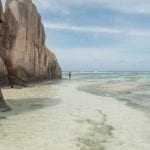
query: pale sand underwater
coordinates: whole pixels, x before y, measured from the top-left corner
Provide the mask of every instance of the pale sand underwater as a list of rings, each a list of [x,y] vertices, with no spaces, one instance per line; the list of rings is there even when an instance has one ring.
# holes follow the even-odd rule
[[[5,98],[10,106],[12,107],[12,112],[0,113],[0,150],[150,150],[150,117],[141,111],[128,106],[124,103],[112,97],[107,97],[95,95],[78,90],[77,88],[82,83],[76,82],[69,82],[67,81],[59,84],[53,84],[38,85],[33,87],[18,89],[4,89],[3,91]]]

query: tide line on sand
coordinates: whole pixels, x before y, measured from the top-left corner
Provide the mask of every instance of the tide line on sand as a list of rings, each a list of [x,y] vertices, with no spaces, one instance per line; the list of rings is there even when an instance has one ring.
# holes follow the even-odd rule
[[[143,112],[134,109],[127,106],[122,102],[120,102],[113,98],[103,97],[90,94],[76,89],[77,85],[71,82],[58,85],[45,85],[27,88],[10,90],[6,89],[3,91],[5,98],[12,107],[13,108],[12,112],[5,113],[1,113],[0,126],[0,150],[27,150],[25,149],[31,150],[35,149],[40,150],[94,150],[128,150],[126,149],[135,150],[149,150],[150,146],[148,138],[150,132],[148,119]]]

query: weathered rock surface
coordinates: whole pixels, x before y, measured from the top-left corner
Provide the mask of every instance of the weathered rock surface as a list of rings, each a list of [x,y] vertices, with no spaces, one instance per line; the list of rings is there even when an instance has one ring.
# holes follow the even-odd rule
[[[7,71],[7,69],[2,59],[1,58],[0,56],[0,85],[4,85],[8,84]]]
[[[3,46],[4,32],[4,17],[3,13],[2,4],[0,0],[0,85],[7,84],[8,83],[7,74],[7,70],[5,65],[1,57],[2,56],[4,55]]]
[[[1,89],[0,90],[0,110],[5,104],[6,106],[6,104],[3,97]]]
[[[0,87],[0,112],[4,112],[12,110],[11,109],[6,103],[3,97],[2,92]]]
[[[4,19],[3,16],[4,18],[3,13],[3,12],[1,0],[0,1],[0,21],[1,23]]]
[[[7,70],[5,65],[2,59],[0,57],[0,73],[1,75],[5,75],[6,77],[7,73]]]
[[[7,72],[7,70],[2,59],[0,57],[0,84],[3,84],[4,80],[3,82],[3,79],[6,78]],[[0,51],[2,47],[2,37],[1,32],[2,34],[3,20],[4,22],[3,17],[3,13],[1,0],[0,1]],[[7,106],[5,101],[4,100],[1,89],[0,87],[0,112],[2,110],[3,112],[3,108],[6,108]]]
[[[5,18],[5,22],[2,28],[4,34],[3,40],[0,40],[3,47],[4,48],[0,50],[1,56],[6,66],[8,72],[8,76],[10,84],[23,84],[27,83],[31,81],[37,81],[45,79],[52,79],[61,78],[61,69],[54,54],[46,48],[45,43],[45,33],[43,25],[41,21],[41,18],[38,12],[36,6],[32,2],[32,0],[7,0],[6,3]]]

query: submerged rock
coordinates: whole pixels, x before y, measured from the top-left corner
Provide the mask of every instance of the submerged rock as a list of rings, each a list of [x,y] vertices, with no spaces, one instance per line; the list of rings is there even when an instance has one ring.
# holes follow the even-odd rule
[[[1,41],[3,47],[0,51],[1,55],[0,55],[5,63],[7,69],[9,82],[12,85],[16,84],[19,85],[24,85],[29,82],[35,81],[40,81],[44,79],[54,79],[61,78],[62,74],[61,69],[54,54],[50,50],[46,48],[45,43],[45,33],[43,25],[39,14],[36,7],[32,2],[32,0],[6,0],[5,13],[5,23],[3,23],[3,38]]]
[[[1,109],[6,106],[6,104],[3,97],[1,89],[0,90],[0,109]]]
[[[0,112],[4,112],[12,110],[11,109],[6,103],[4,100],[3,95],[0,87]]]

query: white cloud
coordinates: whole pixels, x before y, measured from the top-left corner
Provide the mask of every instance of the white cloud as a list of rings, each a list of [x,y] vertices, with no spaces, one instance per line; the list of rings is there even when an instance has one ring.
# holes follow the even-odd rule
[[[117,10],[121,12],[127,13],[131,14],[129,13],[136,14],[150,14],[150,1],[148,0],[101,0],[107,2],[105,3],[106,7],[107,7]]]
[[[80,26],[72,25],[68,24],[58,23],[45,22],[44,24],[45,28],[50,29],[62,30],[66,30],[76,32],[81,32],[95,34],[103,33],[108,34],[117,34],[119,35],[133,37],[131,36],[140,37],[149,37],[150,39],[150,30],[133,29],[114,28],[108,27],[92,26]]]
[[[148,0],[43,0],[45,1],[38,0],[34,0],[35,3],[41,8],[47,8],[53,10],[58,11],[58,10],[63,12],[65,9],[65,11],[69,11],[70,7],[75,6],[81,6],[86,7],[86,5],[95,4],[100,6],[104,6],[118,11],[126,13],[143,14],[150,14],[150,1]]]
[[[131,31],[127,32],[127,35],[132,36],[136,36],[145,37],[149,37],[150,39],[150,30],[129,30]]]
[[[68,30],[76,32],[80,32],[93,33],[102,33],[115,34],[119,34],[120,32],[120,30],[111,28],[99,27],[92,27],[78,26],[66,24],[56,23],[44,23],[45,28],[51,29],[64,30]]]
[[[150,0],[42,0],[33,0],[33,2],[39,7],[37,8],[44,9],[51,9],[49,10],[54,11],[58,12],[58,11],[62,13],[67,14],[69,13],[69,9],[73,6],[77,6],[77,7],[81,6],[86,7],[86,5],[94,4],[105,7],[113,9],[121,12],[135,14],[146,14],[150,15]],[[2,0],[3,6],[4,6],[6,0]]]

